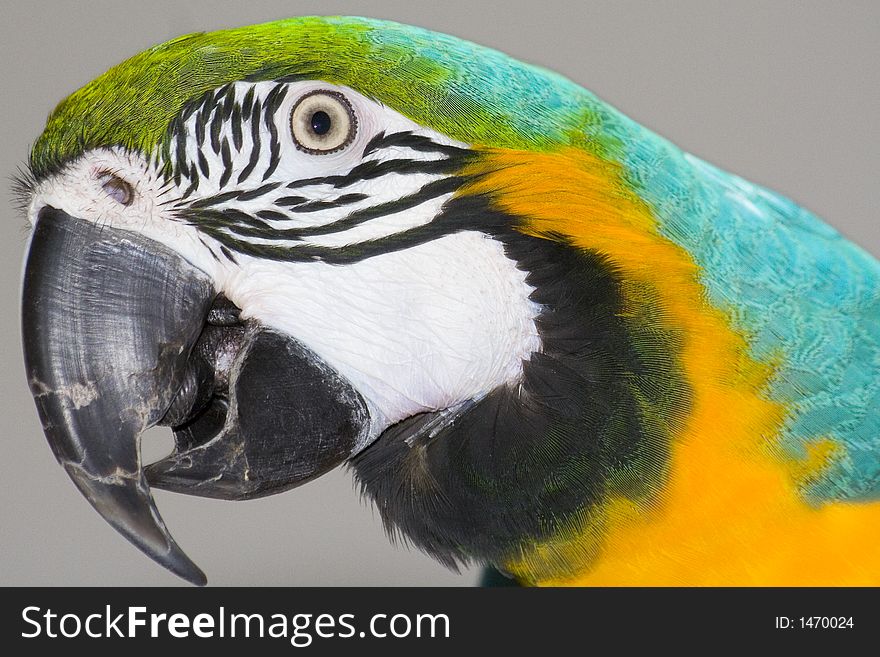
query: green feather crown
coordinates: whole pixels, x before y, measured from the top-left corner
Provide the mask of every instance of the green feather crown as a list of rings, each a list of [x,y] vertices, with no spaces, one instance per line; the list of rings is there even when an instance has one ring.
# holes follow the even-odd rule
[[[119,146],[152,155],[164,139],[169,123],[187,103],[207,91],[237,80],[259,81],[283,78],[318,79],[352,88],[387,105],[415,121],[466,143],[517,148],[542,149],[561,144],[579,145],[595,152],[606,149],[608,139],[599,129],[608,122],[616,123],[620,116],[582,88],[552,72],[518,62],[501,53],[457,38],[391,22],[349,17],[302,17],[224,31],[186,35],[147,50],[112,68],[61,102],[50,116],[46,128],[32,149],[31,166],[36,176],[42,176],[89,149],[104,146]]]

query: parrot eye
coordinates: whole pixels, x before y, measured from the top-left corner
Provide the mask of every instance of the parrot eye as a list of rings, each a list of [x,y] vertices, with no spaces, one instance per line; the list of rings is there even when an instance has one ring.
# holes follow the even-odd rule
[[[108,196],[122,205],[127,207],[132,203],[134,196],[134,191],[131,185],[121,178],[109,172],[105,172],[99,175],[99,181],[103,190],[107,193]]]
[[[357,121],[352,106],[342,93],[328,90],[317,90],[306,94],[297,101],[291,112],[291,130],[293,139],[298,149],[311,154],[325,154],[339,151],[352,142],[357,132]]]

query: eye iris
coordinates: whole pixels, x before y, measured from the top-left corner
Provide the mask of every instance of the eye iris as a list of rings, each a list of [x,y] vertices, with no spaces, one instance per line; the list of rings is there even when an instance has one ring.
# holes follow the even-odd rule
[[[313,113],[310,119],[311,130],[317,135],[325,135],[331,130],[331,117],[324,111],[318,111]]]
[[[289,115],[291,136],[297,149],[311,155],[319,155],[341,151],[353,141],[357,132],[357,118],[351,104],[342,93],[331,90],[314,90],[300,97],[293,106]]]

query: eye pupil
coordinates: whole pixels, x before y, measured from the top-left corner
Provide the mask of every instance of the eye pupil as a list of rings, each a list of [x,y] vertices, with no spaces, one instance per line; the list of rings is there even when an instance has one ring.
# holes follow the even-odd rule
[[[310,124],[313,131],[316,135],[324,135],[328,133],[331,128],[331,124],[332,122],[330,117],[325,111],[315,111],[311,117]]]

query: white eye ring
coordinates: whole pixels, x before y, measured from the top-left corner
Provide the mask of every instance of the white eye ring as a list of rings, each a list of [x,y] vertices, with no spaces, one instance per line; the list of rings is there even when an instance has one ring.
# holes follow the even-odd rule
[[[357,121],[353,108],[343,94],[330,90],[316,90],[302,96],[292,108],[290,118],[292,137],[298,149],[310,154],[327,154],[341,150],[353,141],[357,131]]]

